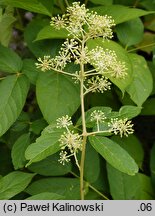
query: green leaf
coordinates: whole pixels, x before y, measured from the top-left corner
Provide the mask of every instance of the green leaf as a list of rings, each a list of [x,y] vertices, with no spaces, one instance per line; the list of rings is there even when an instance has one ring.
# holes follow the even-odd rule
[[[151,115],[155,115],[155,98],[149,98],[144,102],[142,110],[141,115],[148,115],[146,116]]]
[[[113,0],[88,0],[91,2],[95,4],[104,5],[111,5],[113,2]]]
[[[44,176],[62,176],[70,172],[72,167],[71,164],[71,162],[69,162],[64,165],[63,165],[58,161],[60,157],[59,153],[57,153],[50,156],[39,162],[31,164],[32,165],[28,166],[28,169],[31,171]]]
[[[127,92],[130,96],[133,101],[139,106],[141,106],[151,93],[153,86],[153,82],[152,77],[146,62],[144,58],[143,57],[136,54],[129,54],[129,57],[132,63],[133,71],[133,80],[130,84],[126,89]]]
[[[103,112],[104,112],[105,116],[107,116],[111,113],[112,109],[110,107],[96,106],[98,107],[93,107],[87,111],[85,112],[85,116],[86,124],[88,128],[91,128],[95,126],[95,123],[91,121],[91,115],[93,111],[97,110],[97,111],[99,110]],[[82,124],[82,118],[80,117],[77,122],[76,125],[77,126],[83,125]]]
[[[62,200],[64,197],[61,195],[55,193],[47,192],[42,192],[44,193],[40,193],[29,197],[25,200]]]
[[[79,93],[78,85],[74,84],[73,80],[61,74],[56,73],[52,71],[49,72],[45,73],[40,73],[37,83],[36,88],[37,100],[40,108],[46,121],[49,123],[53,122],[53,121],[62,116],[68,114],[66,115],[72,116],[78,108],[80,104]]]
[[[123,62],[125,62],[126,68],[127,68],[126,73],[127,71],[127,76],[123,79],[117,78],[117,79],[110,76],[110,74],[108,75],[106,74],[105,76],[109,78],[117,87],[121,89],[122,93],[131,82],[132,80],[132,69],[130,59],[128,58],[128,54],[125,49],[123,49],[120,45],[113,41],[104,41],[100,38],[97,39],[89,40],[87,44],[89,50],[93,49],[97,46],[102,47],[105,49],[109,49],[110,50],[115,51],[115,52],[117,56],[117,60]]]
[[[101,106],[93,107],[87,111],[86,111],[85,115],[86,123],[87,127],[90,128],[94,127],[96,124],[96,123],[91,121],[91,113],[96,110],[96,111],[100,111],[104,112],[106,119],[107,122],[111,120],[111,118],[126,118],[131,119],[135,117],[140,114],[141,110],[141,108],[139,107],[129,105],[125,105],[120,108],[119,112],[113,111],[112,110],[110,107],[105,107]],[[75,125],[78,126],[82,124],[82,121],[81,116]]]
[[[38,119],[32,122],[30,126],[30,131],[38,135],[40,134],[40,133],[47,125],[46,121],[42,118],[40,119]]]
[[[12,35],[12,30],[13,24],[16,20],[16,19],[13,15],[13,9],[9,7],[6,7],[5,12],[2,16],[0,20],[0,41],[2,45],[7,46],[8,46],[9,43]]]
[[[41,57],[47,55],[51,55],[55,56],[56,52],[59,48],[59,47],[62,43],[61,40],[49,40],[35,41],[37,35],[41,29],[48,25],[49,25],[49,20],[41,19],[37,18],[35,19],[29,23],[24,32],[24,39],[28,46],[28,47],[31,51],[36,57]]]
[[[102,155],[102,156],[107,162],[120,171],[129,175],[135,175],[138,171],[138,167],[133,158],[122,148],[115,142],[105,137],[97,136],[90,136],[89,139],[91,144],[98,153]]]
[[[29,87],[29,82],[27,78],[23,75],[14,75],[6,77],[4,80],[1,81],[0,86],[0,102],[1,100],[0,107],[0,136],[4,134],[15,121],[21,112],[24,105]]]
[[[139,115],[141,111],[141,108],[139,107],[128,105],[124,105],[126,106],[122,106],[119,111],[119,116],[118,117],[122,118],[126,118],[131,119]]]
[[[25,152],[25,156],[28,161],[29,159],[29,162],[25,165],[28,166],[34,162],[37,162],[42,160],[50,155],[51,155],[59,151],[60,149],[59,140],[61,135],[63,131],[64,130],[56,129],[54,130],[52,127],[51,130],[52,131],[46,132],[48,127],[49,129],[51,126],[51,125],[44,129],[44,130],[40,137],[36,139],[36,142],[29,145]]]
[[[34,85],[36,85],[36,83],[40,70],[36,68],[35,64],[36,62],[35,60],[31,59],[24,59],[23,62],[22,73],[26,75],[31,83]]]
[[[85,166],[84,169],[84,177],[86,180],[87,181],[91,183],[96,181],[99,175],[100,171],[100,160],[99,155],[90,144],[91,143],[87,143],[86,148]]]
[[[43,14],[50,16],[51,16],[51,12],[38,0],[25,0],[27,1],[23,0],[2,0],[2,3],[6,5],[9,5],[13,7],[20,8],[33,12]]]
[[[37,41],[45,39],[63,39],[67,38],[69,33],[68,32],[66,29],[62,29],[58,30],[53,27],[49,25],[47,26],[46,26],[42,29],[41,29],[37,35],[36,39],[34,40]]]
[[[25,151],[28,146],[30,143],[30,134],[28,133],[29,134],[24,134],[19,137],[14,144],[12,150],[11,155],[13,164],[15,169],[23,168],[25,166],[26,162],[25,155]]]
[[[118,136],[113,136],[112,139],[114,141],[117,143],[124,149],[128,152],[138,165],[140,169],[141,168],[142,169],[143,162],[144,156],[144,151],[142,147],[142,145],[136,136],[132,135],[128,136],[130,137],[122,137],[122,138]]]
[[[96,11],[97,13],[101,15],[106,15],[104,14],[111,16],[114,20],[116,24],[122,23],[133,19],[139,17],[154,13],[155,13],[154,11],[147,11],[140,9],[135,8],[131,8],[121,5],[112,5],[108,6],[100,6],[92,8],[91,9],[92,11]]]
[[[64,199],[72,200],[76,199],[76,200],[80,199],[80,195],[79,186],[80,188],[79,182],[80,184],[79,179],[73,178],[67,178],[62,177],[58,178],[49,178],[43,179],[36,181],[29,186],[26,190],[26,192],[32,195],[33,195],[44,192],[50,192],[62,195],[63,197],[64,195]]]
[[[116,30],[117,36],[121,43],[127,47],[137,44],[142,41],[143,37],[144,30],[144,26],[140,18],[136,18],[136,19],[131,20],[124,23],[120,24],[116,26]]]
[[[149,177],[139,173],[134,176],[130,176],[119,171],[114,168],[108,164],[107,166],[109,183],[110,185],[110,191],[112,196],[114,200],[149,200],[153,199],[153,192],[151,184],[150,179]]]
[[[4,72],[11,73],[16,73],[20,72],[20,71],[22,67],[22,61],[20,57],[14,52],[12,50],[1,45],[0,46],[0,53],[4,53],[0,55],[0,70]]]
[[[11,198],[17,194],[23,191],[28,185],[31,181],[35,174],[31,174],[18,171],[13,171],[15,172],[12,172],[0,179],[0,200],[7,200]]]

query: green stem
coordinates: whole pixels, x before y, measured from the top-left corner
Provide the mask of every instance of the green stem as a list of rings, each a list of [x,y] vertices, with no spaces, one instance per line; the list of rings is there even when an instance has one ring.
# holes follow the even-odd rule
[[[57,0],[57,2],[63,14],[64,12],[65,14],[65,7],[62,0]]]
[[[84,171],[85,155],[86,148],[87,134],[86,126],[85,115],[84,98],[84,79],[85,75],[84,68],[84,64],[82,63],[80,64],[81,76],[80,93],[81,107],[82,123],[83,134],[81,135],[83,135],[82,150],[81,156],[80,171],[80,188],[81,200],[84,200]],[[85,45],[84,38],[81,45],[82,52],[84,49],[84,43]]]
[[[155,46],[155,43],[151,43],[151,44],[146,45],[132,49],[128,50],[128,52],[130,52],[138,50],[142,48],[150,47],[151,46]]]
[[[106,200],[109,200],[108,197],[107,197],[95,188],[91,185],[89,183],[89,187],[98,194]]]
[[[67,7],[69,7],[69,5],[68,0],[64,0]]]
[[[86,182],[88,186],[89,187],[99,195],[105,199],[105,200],[109,200],[110,199],[99,191],[93,186],[88,182]],[[71,171],[70,172],[71,174],[77,178],[79,178],[79,176],[75,173]]]

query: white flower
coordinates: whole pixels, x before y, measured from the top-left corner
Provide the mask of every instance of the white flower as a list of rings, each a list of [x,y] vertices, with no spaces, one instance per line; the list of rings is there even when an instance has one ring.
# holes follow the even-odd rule
[[[70,160],[68,155],[67,157],[67,152],[65,151],[61,151],[60,154],[60,159],[58,160],[61,164],[65,165],[65,162],[69,162]]]
[[[106,117],[103,111],[99,110],[94,110],[91,114],[91,120],[90,118],[91,121],[104,122],[104,121],[106,118]]]
[[[89,63],[95,67],[97,71],[101,73],[102,74],[107,71],[110,70],[111,64],[112,66],[113,62],[114,62],[118,61],[116,59],[116,53],[113,51],[106,49],[101,48],[103,47],[96,46],[96,48],[95,48],[90,51],[89,52]]]
[[[110,86],[111,84],[108,80],[107,78],[97,76],[95,77],[90,78],[92,79],[88,79],[89,89],[87,90],[94,92],[100,92],[102,93],[107,90],[110,90]]]
[[[63,70],[66,66],[68,62],[71,62],[71,58],[70,54],[63,51],[59,52],[59,55],[54,58],[53,61],[56,69],[58,69]]]
[[[52,17],[51,20],[50,25],[55,27],[55,29],[59,29],[58,30],[62,28],[65,28],[66,26],[66,20],[65,16],[60,17],[59,15],[56,17]]]
[[[60,141],[60,145],[62,150],[65,149],[66,146],[70,151],[71,153],[75,153],[79,150],[81,150],[82,146],[82,141],[81,137],[78,133],[74,133],[74,131],[66,131],[68,132],[64,132],[63,136],[62,134],[59,140]]]
[[[113,37],[113,33],[111,28],[116,25],[115,24],[114,21],[111,16],[104,15],[106,16],[97,15],[97,13],[91,13],[88,20],[89,27],[88,28],[89,32],[87,33],[91,36],[89,37],[97,37],[102,36],[104,40],[105,39],[111,39]]]
[[[124,79],[125,78],[127,74],[126,70],[127,70],[125,63],[126,62],[122,62],[118,61],[111,64],[111,66],[112,72],[111,70],[111,75],[112,77]]]
[[[72,126],[71,116],[70,118],[67,114],[66,116],[62,116],[62,117],[57,119],[56,122],[57,120],[57,128],[65,128],[70,126],[71,124]]]
[[[76,22],[78,22],[84,24],[86,20],[88,9],[86,9],[85,4],[84,4],[80,6],[80,2],[75,2],[71,5],[73,6],[68,7],[67,10],[67,16],[69,17],[69,21],[76,24]]]
[[[45,72],[46,70],[50,70],[53,66],[53,59],[50,58],[50,56],[44,56],[44,58],[43,59],[39,58],[38,57],[38,62],[41,62],[39,63],[35,63],[36,67],[41,69],[41,71]]]
[[[120,134],[121,138],[123,135],[128,136],[130,134],[132,134],[134,132],[133,127],[133,123],[132,125],[130,120],[129,122],[127,118],[123,119],[114,118],[116,119],[111,119],[111,122],[107,125],[109,125],[110,129],[109,131],[114,133],[115,135]]]

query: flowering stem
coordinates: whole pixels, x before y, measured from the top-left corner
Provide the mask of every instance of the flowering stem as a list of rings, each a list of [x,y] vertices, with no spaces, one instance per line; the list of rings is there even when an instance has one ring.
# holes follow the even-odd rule
[[[66,6],[69,7],[69,5],[68,0],[65,0]]]
[[[84,89],[83,78],[81,74],[81,88],[80,92],[81,104],[81,108],[82,120],[83,134],[82,151],[81,157],[80,170],[80,188],[81,200],[84,200],[84,169],[85,155],[86,145],[87,135],[86,126],[85,117],[84,100]],[[81,65],[81,73],[84,73],[84,67],[85,66]]]
[[[112,131],[108,130],[104,130],[106,131],[96,131],[87,133],[88,136],[93,135],[95,135],[103,133],[110,133]]]
[[[61,70],[54,68],[52,68],[50,69],[60,73],[74,77],[78,77],[77,76],[76,74],[72,74]]]
[[[88,184],[88,188],[89,187],[99,195],[105,199],[105,200],[109,200],[110,199],[99,191],[93,186],[88,182],[85,182]],[[71,174],[77,178],[79,178],[79,176],[75,173],[71,171],[70,172]]]
[[[84,171],[85,155],[86,148],[87,134],[86,125],[85,116],[84,99],[84,77],[85,79],[84,64],[82,63],[80,64],[81,74],[81,78],[80,91],[81,107],[82,122],[83,134],[82,151],[81,157],[80,170],[80,188],[81,200],[84,200]],[[84,50],[84,43],[85,45],[84,38],[81,45],[82,51]]]

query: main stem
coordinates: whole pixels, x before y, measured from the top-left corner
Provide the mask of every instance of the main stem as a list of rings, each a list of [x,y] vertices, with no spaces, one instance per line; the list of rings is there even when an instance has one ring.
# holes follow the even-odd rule
[[[85,118],[85,114],[84,101],[84,78],[85,74],[84,69],[84,64],[81,63],[80,65],[81,73],[81,77],[80,92],[81,106],[82,122],[83,135],[82,150],[81,158],[80,169],[80,188],[81,200],[84,200],[84,196],[85,192],[84,189],[84,170],[85,154],[86,148],[87,134]],[[82,43],[82,50],[84,47],[84,43]]]

